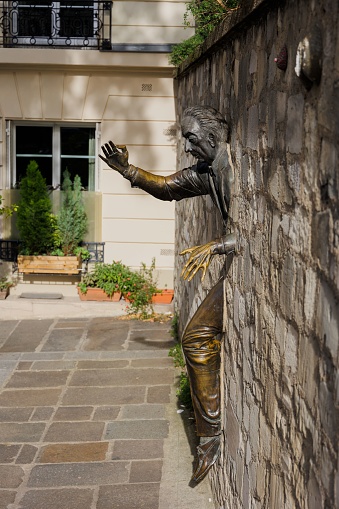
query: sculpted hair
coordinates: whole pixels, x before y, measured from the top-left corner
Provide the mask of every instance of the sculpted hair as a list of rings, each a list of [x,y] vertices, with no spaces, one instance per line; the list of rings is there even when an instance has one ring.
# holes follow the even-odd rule
[[[183,118],[192,117],[197,120],[197,121],[201,127],[206,133],[210,132],[214,135],[215,139],[219,142],[224,141],[228,141],[229,135],[229,127],[225,119],[222,114],[215,109],[211,107],[197,106],[187,108],[184,112]]]

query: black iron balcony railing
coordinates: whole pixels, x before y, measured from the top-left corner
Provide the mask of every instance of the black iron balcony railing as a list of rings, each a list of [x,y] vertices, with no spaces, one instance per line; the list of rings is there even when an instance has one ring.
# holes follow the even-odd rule
[[[112,4],[111,0],[105,1],[99,0],[95,1],[87,0],[66,0],[54,1],[42,0],[38,1],[30,0],[21,0],[9,1],[0,0],[0,47],[29,47],[33,46],[42,47],[90,48],[107,50],[111,50],[111,22]]]

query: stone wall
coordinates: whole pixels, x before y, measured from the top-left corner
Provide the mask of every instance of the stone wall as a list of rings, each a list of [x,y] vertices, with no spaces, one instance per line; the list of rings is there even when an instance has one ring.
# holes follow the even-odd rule
[[[213,469],[211,477],[216,508],[331,509],[339,507],[338,441],[339,372],[338,368],[339,318],[339,180],[338,171],[339,131],[339,9],[337,0],[287,0],[274,2],[258,1],[242,2],[243,8],[231,14],[206,43],[202,51],[179,69],[177,76],[178,97],[177,104],[178,122],[184,108],[197,104],[213,106],[225,114],[231,126],[231,149],[236,180],[236,189],[231,209],[231,221],[241,240],[240,254],[233,259],[228,275],[226,291],[228,320],[223,352],[223,447],[221,459]],[[221,227],[218,213],[209,198],[194,198],[177,204],[176,231],[177,253],[186,247],[206,242],[218,236]],[[203,286],[197,276],[188,284],[179,279],[184,260],[177,255],[177,308],[182,329],[220,274],[224,260],[214,259]],[[318,28],[322,37],[322,74],[319,83],[298,78],[295,71],[297,48],[303,38],[317,33]],[[285,44],[288,51],[287,71],[279,70],[274,59]],[[182,142],[179,148],[179,168],[184,167],[193,162],[184,154]]]

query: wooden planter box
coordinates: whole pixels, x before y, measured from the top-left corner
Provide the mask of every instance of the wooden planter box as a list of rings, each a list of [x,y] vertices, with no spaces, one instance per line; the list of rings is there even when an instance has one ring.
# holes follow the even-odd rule
[[[18,265],[18,272],[26,274],[71,274],[77,274],[80,272],[82,265],[81,257],[73,256],[44,256],[40,255],[38,256],[18,255],[17,259]]]
[[[82,293],[78,287],[78,292],[79,296],[82,301],[101,301],[117,302],[119,301],[121,297],[121,293],[119,292],[114,292],[112,296],[111,297],[106,294],[103,289],[97,288],[87,288],[87,292],[86,293]]]
[[[174,295],[174,290],[162,290],[161,292],[157,293],[152,296],[152,303],[155,304],[169,304],[172,302]]]

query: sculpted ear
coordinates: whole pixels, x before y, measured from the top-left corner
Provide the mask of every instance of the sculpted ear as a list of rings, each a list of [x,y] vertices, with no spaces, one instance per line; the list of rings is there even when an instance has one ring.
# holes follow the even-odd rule
[[[212,148],[214,148],[216,146],[216,142],[215,137],[213,133],[209,133],[208,137],[208,141]]]

